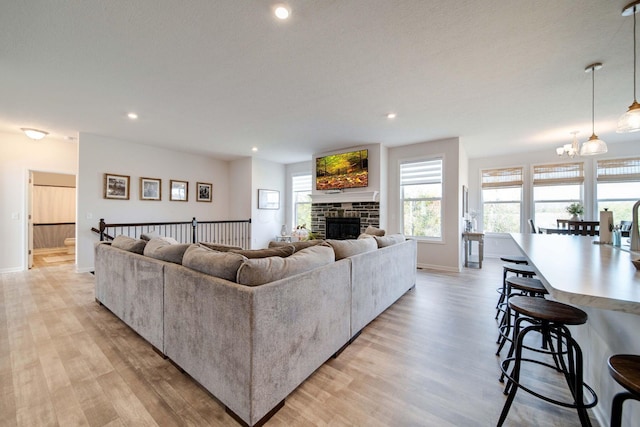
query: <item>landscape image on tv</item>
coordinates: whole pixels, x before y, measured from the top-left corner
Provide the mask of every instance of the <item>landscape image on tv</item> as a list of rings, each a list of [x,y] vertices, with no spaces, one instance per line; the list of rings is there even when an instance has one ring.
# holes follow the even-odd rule
[[[368,149],[355,151],[319,157],[316,160],[316,190],[329,190],[349,188],[368,187]]]

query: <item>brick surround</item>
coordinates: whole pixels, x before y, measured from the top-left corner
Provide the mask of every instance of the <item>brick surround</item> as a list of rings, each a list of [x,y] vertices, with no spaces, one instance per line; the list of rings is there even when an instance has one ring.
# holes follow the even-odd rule
[[[351,203],[312,203],[311,214],[311,231],[318,234],[318,238],[325,238],[325,216],[350,217],[360,217],[360,222],[361,232],[364,232],[368,225],[379,228],[380,224],[380,202],[353,202]]]

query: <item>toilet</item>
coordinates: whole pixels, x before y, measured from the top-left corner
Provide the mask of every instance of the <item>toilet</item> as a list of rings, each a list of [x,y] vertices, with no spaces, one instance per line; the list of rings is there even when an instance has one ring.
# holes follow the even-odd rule
[[[75,254],[75,247],[76,239],[74,238],[67,238],[64,240],[64,244],[67,249],[67,254]]]

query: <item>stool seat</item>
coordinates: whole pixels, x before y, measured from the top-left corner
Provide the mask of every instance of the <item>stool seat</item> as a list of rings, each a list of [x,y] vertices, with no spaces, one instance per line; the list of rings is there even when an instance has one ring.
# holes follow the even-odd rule
[[[626,389],[626,392],[621,392],[615,395],[612,402],[611,417],[610,427],[620,427],[622,423],[622,417],[623,405],[626,400],[632,399],[640,401],[640,356],[636,355],[621,354],[609,357],[608,362],[609,372],[613,379]]]
[[[640,355],[615,355],[610,357],[608,361],[609,373],[618,383],[630,392],[640,396]]]
[[[505,262],[516,264],[528,264],[528,261],[526,257],[522,256],[513,256],[509,255],[511,256],[503,256],[499,259]]]
[[[503,270],[506,272],[510,272],[527,276],[527,275],[531,276],[537,274],[533,267],[527,264],[517,264],[509,263],[503,265]]]
[[[512,289],[516,289],[527,292],[531,293],[540,294],[548,294],[548,292],[540,280],[535,278],[520,277],[514,276],[509,276],[506,280]]]
[[[520,313],[533,318],[568,325],[580,325],[586,323],[588,317],[586,312],[576,307],[566,304],[548,300],[541,298],[533,298],[525,296],[515,296],[510,298],[508,303],[510,308]]]

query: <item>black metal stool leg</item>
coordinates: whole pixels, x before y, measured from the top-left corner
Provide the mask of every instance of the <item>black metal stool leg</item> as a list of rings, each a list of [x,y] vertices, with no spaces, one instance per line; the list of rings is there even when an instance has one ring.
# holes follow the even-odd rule
[[[622,392],[615,395],[613,400],[611,412],[611,421],[610,423],[611,427],[621,427],[622,414],[623,404],[627,399],[637,399],[632,393],[626,392]]]

